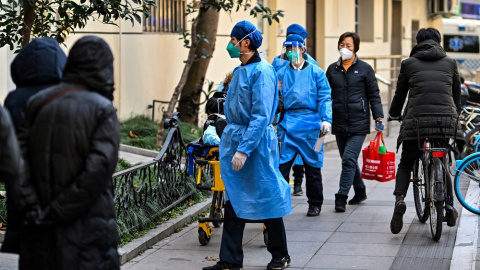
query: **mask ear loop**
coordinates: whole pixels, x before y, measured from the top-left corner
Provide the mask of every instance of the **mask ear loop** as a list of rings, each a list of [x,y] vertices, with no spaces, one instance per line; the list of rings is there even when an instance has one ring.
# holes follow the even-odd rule
[[[255,30],[251,32],[244,37],[234,45],[236,46],[242,41],[246,38],[252,34],[256,31],[258,30],[256,28]],[[250,53],[239,53],[242,54],[253,54],[253,52],[248,52]]]

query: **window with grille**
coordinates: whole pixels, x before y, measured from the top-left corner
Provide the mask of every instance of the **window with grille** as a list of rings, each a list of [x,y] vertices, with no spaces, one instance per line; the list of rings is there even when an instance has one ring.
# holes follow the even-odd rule
[[[186,5],[185,0],[155,0],[157,7],[150,7],[151,16],[147,18],[144,18],[144,32],[178,32],[179,25],[183,29],[185,29],[185,13]]]

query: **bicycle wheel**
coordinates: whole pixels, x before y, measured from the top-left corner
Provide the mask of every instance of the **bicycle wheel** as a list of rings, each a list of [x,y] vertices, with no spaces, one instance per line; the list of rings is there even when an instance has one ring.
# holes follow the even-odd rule
[[[479,187],[480,179],[480,153],[477,153],[468,157],[459,165],[455,175],[454,184],[454,188],[457,199],[464,208],[473,213],[480,215],[480,185]]]
[[[476,136],[480,135],[480,126],[478,126],[468,132],[465,136],[465,144],[463,148],[462,155],[463,158],[473,153],[477,152],[480,144],[476,139],[475,136]]]
[[[438,158],[433,158],[430,171],[430,178],[429,176],[430,187],[429,191],[430,197],[430,225],[432,236],[435,241],[438,241],[441,237],[443,221],[443,205],[444,201],[436,201],[433,199],[435,191],[434,192],[435,183],[442,182],[443,184],[443,168],[441,160]]]
[[[420,222],[425,223],[429,216],[430,211],[429,206],[429,202],[427,193],[428,189],[426,189],[427,183],[428,178],[426,176],[426,172],[423,162],[419,157],[414,164],[413,177],[415,181],[413,184],[413,189],[414,199],[417,216]]]

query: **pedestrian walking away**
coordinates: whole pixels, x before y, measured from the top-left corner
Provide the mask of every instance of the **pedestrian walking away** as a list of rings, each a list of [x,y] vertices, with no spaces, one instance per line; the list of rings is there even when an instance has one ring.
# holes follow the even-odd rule
[[[422,152],[418,145],[418,139],[440,137],[455,138],[454,132],[448,133],[451,126],[457,124],[442,121],[441,128],[432,130],[432,134],[418,134],[417,130],[416,121],[420,114],[427,113],[449,113],[457,116],[461,110],[461,84],[456,61],[448,57],[440,44],[441,36],[438,30],[434,28],[421,28],[416,37],[417,45],[413,48],[408,59],[402,61],[396,89],[389,111],[389,119],[399,120],[403,118],[397,142],[397,148],[402,145],[401,157],[396,176],[395,189],[393,193],[395,200],[394,212],[390,224],[391,232],[397,234],[401,231],[403,224],[403,216],[406,210],[406,205],[404,201],[409,186],[414,163]],[[458,214],[453,205],[453,195],[450,189],[446,189],[450,191],[446,209],[447,226],[455,226]],[[408,100],[403,117],[401,114],[407,95]]]
[[[119,126],[115,109],[112,104],[114,87],[113,55],[108,45],[103,39],[92,36],[85,36],[77,41],[71,48],[60,84],[40,92],[29,100],[20,120],[18,138],[27,166],[23,167],[29,177],[24,183],[16,183],[13,189],[19,190],[20,196],[14,195],[14,203],[22,210],[26,212],[27,223],[22,231],[19,265],[19,269],[120,269],[118,250],[118,237],[113,196],[112,175],[118,162],[119,140]]]
[[[13,91],[9,92],[4,103],[5,107],[10,113],[13,125],[17,127],[20,121],[21,114],[27,103],[30,97],[41,91],[59,83],[61,80],[67,57],[55,39],[47,37],[34,39],[22,49],[12,62],[11,67],[11,73],[12,79],[17,88]],[[19,254],[21,233],[24,222],[24,213],[22,213],[14,206],[12,198],[9,198],[11,193],[7,187],[7,221],[8,225],[4,241],[1,247],[2,252],[14,253]]]
[[[235,67],[226,99],[224,110],[228,125],[224,129],[219,146],[220,156],[221,175],[225,185],[226,198],[222,238],[219,257],[220,261],[213,265],[202,270],[239,269],[243,268],[243,253],[242,244],[243,234],[246,222],[253,221],[262,221],[268,229],[269,238],[267,249],[272,254],[272,258],[266,269],[284,269],[290,262],[284,225],[282,217],[292,213],[289,185],[283,178],[278,168],[279,164],[278,141],[273,125],[278,102],[277,79],[275,71],[271,65],[261,58],[257,50],[261,45],[263,37],[253,24],[247,21],[241,21],[234,26],[231,33],[231,39],[227,47],[227,51],[231,57],[240,59],[242,65]]]
[[[11,186],[14,182],[18,182],[20,180],[21,172],[21,168],[23,164],[23,160],[21,157],[21,153],[8,112],[1,106],[0,107],[0,179],[0,183],[4,183],[7,189],[11,193]],[[16,251],[11,249],[7,251],[12,253]],[[12,241],[11,245],[15,245],[16,243]],[[3,222],[3,218],[0,214],[1,219]],[[6,250],[1,252],[7,252]],[[8,223],[7,226],[8,229]],[[3,243],[2,246],[3,249]]]
[[[323,166],[323,145],[319,152],[314,150],[315,144],[321,133],[325,134],[330,130],[332,118],[331,113],[331,90],[323,70],[318,67],[307,62],[304,57],[305,49],[305,42],[301,36],[293,34],[287,37],[284,46],[285,55],[289,58],[290,64],[277,71],[280,84],[280,91],[283,97],[285,117],[283,121],[277,127],[278,134],[281,147],[280,169],[284,178],[288,179],[291,167],[297,156],[301,157],[305,166],[306,180],[306,191],[309,207],[307,216],[319,216],[323,202],[323,190],[321,170]]]
[[[297,156],[293,164],[292,171],[293,169],[294,184],[293,195],[297,196],[301,196],[303,194],[302,185],[305,170],[301,156]],[[293,24],[287,27],[286,33],[287,37],[291,35],[297,35],[306,40],[308,33],[305,28],[298,24]],[[290,61],[287,56],[286,53],[282,53],[274,58],[272,64],[277,72],[282,68],[286,66],[290,65]],[[307,63],[318,66],[318,64],[316,60],[307,53],[306,49],[302,56]],[[289,182],[289,177],[285,179]]]
[[[335,211],[340,212],[345,212],[349,192],[353,184],[355,195],[348,203],[352,205],[358,204],[367,199],[366,191],[358,163],[358,159],[364,139],[370,132],[370,110],[377,126],[382,126],[383,110],[375,73],[371,66],[358,58],[357,54],[360,44],[360,38],[357,33],[345,32],[339,38],[337,48],[341,55],[337,62],[331,64],[328,68],[326,74],[332,90],[332,132],[336,137],[337,144],[342,161],[342,170],[339,183],[339,189],[335,196]]]

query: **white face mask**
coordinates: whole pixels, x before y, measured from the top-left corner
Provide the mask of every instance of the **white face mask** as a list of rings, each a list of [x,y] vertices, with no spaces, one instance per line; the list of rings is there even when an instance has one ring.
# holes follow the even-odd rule
[[[353,54],[354,53],[346,48],[342,48],[341,50],[340,48],[340,52],[339,50],[342,60],[347,60],[352,58]]]

